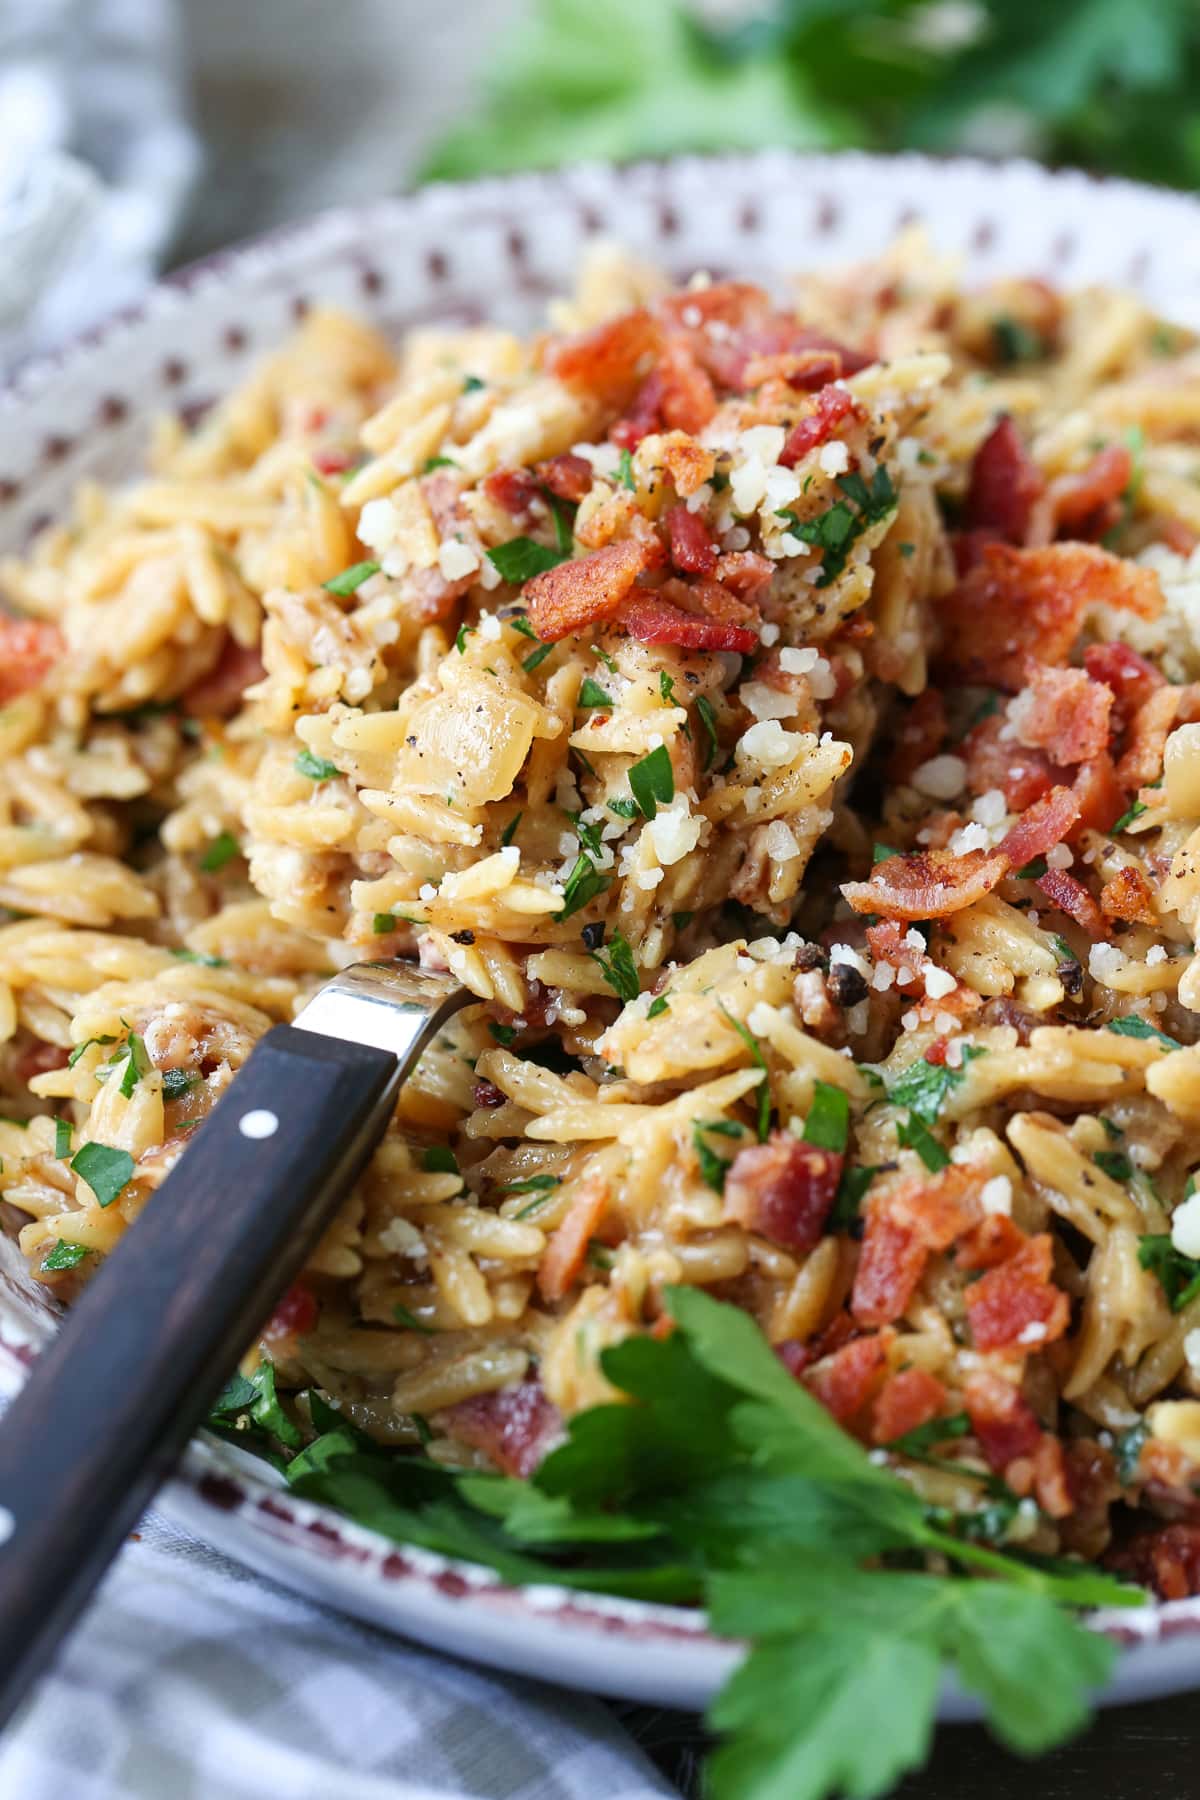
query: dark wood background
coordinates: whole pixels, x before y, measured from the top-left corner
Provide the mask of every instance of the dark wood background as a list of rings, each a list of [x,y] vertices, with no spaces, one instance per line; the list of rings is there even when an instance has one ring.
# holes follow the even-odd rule
[[[491,33],[515,9],[513,0],[454,0],[442,7],[399,0],[185,0],[186,52],[195,121],[205,143],[208,167],[172,252],[176,264],[254,232],[327,206],[375,196],[405,186],[422,147],[462,103]],[[1017,1800],[1195,1800],[1200,1794],[1200,1700],[1187,1695],[1106,1712],[1081,1740],[1032,1765],[1003,1752],[980,1727],[944,1727],[927,1771],[900,1786],[899,1800]],[[614,1709],[681,1793],[697,1800],[704,1735],[689,1715],[618,1705]]]

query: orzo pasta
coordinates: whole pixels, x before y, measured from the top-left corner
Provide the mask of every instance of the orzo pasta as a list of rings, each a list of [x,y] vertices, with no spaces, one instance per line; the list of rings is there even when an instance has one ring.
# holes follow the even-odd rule
[[[802,282],[788,299],[701,279],[681,290],[607,257],[529,343],[498,330],[420,331],[396,346],[355,320],[322,310],[195,430],[163,424],[146,478],[120,492],[82,491],[75,513],[2,571],[15,618],[0,626],[0,1190],[35,1275],[69,1296],[130,1224],[262,1034],[346,961],[404,955],[455,973],[477,998],[424,1059],[372,1164],[262,1338],[282,1391],[315,1390],[369,1437],[453,1463],[528,1473],[576,1412],[612,1395],[599,1352],[660,1325],[666,1285],[700,1285],[752,1314],[788,1369],[927,1499],[1026,1549],[1111,1559],[1175,1596],[1200,1583],[1200,1197],[1191,1193],[1200,1078],[1200,350],[1126,296],[1015,281],[971,292],[916,239],[871,266]]]

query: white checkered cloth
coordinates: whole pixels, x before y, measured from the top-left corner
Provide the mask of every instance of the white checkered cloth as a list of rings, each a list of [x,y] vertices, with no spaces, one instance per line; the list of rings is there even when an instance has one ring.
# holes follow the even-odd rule
[[[0,1739],[0,1800],[658,1800],[674,1794],[601,1702],[523,1680],[487,1674],[393,1639],[267,1583],[149,1514],[39,1690]]]

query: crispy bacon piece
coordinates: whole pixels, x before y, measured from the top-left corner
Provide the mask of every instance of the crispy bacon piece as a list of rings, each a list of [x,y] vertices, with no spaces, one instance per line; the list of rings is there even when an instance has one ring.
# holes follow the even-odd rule
[[[187,689],[181,697],[183,708],[192,717],[229,717],[241,706],[245,689],[263,678],[265,670],[258,648],[240,646],[230,635],[215,666],[210,673]]]
[[[571,503],[580,503],[590,491],[594,479],[592,466],[585,458],[574,453],[564,453],[535,465],[535,474],[539,482],[558,498]]]
[[[1164,685],[1164,676],[1145,659],[1122,642],[1092,644],[1085,648],[1083,658],[1085,668],[1092,681],[1104,683],[1114,695],[1113,722],[1118,729],[1125,729],[1133,715],[1154,690]]]
[[[1069,1298],[1051,1283],[1052,1241],[1047,1233],[1030,1238],[1014,1256],[984,1274],[964,1290],[964,1302],[976,1349],[983,1351],[1002,1349],[1041,1349],[1065,1333],[1070,1317]]]
[[[1098,905],[1087,889],[1074,877],[1064,870],[1049,868],[1037,881],[1037,886],[1055,906],[1073,920],[1094,939],[1106,938],[1109,934],[1108,924]]]
[[[660,353],[663,345],[662,325],[644,308],[638,308],[608,320],[582,334],[551,342],[544,357],[548,371],[569,385],[588,389],[610,405],[621,405],[631,395],[650,361]]]
[[[1185,689],[1165,685],[1154,690],[1135,711],[1129,725],[1125,747],[1116,768],[1116,778],[1122,788],[1129,791],[1150,784],[1162,773],[1166,740],[1175,724]]]
[[[715,413],[717,402],[712,383],[684,341],[667,342],[656,366],[636,394],[627,417],[613,425],[609,433],[610,440],[632,451],[648,434],[679,430],[692,436],[701,431]]]
[[[486,496],[515,520],[527,519],[534,503],[540,498],[539,483],[532,472],[524,468],[496,470],[484,479],[482,486]]]
[[[1006,834],[998,848],[1013,867],[1019,869],[1063,840],[1079,818],[1079,804],[1072,788],[1058,786],[1035,802]]]
[[[1200,1593],[1200,1525],[1178,1522],[1140,1533],[1125,1546],[1106,1560],[1110,1568],[1152,1588],[1163,1600],[1179,1600]]]
[[[721,622],[685,611],[651,593],[636,593],[625,603],[618,622],[638,641],[650,644],[671,644],[688,648],[731,651],[748,656],[759,646],[758,634],[745,626]]]
[[[702,519],[681,503],[668,510],[666,517],[671,563],[682,572],[711,577],[717,568],[718,556],[717,546]]]
[[[1075,1501],[1063,1444],[1057,1436],[1046,1431],[1042,1436],[1033,1456],[1033,1480],[1034,1490],[1040,1509],[1051,1518],[1064,1519],[1074,1510]]]
[[[1076,773],[1073,788],[1080,810],[1079,819],[1072,836],[1089,827],[1107,831],[1126,808],[1125,795],[1117,779],[1111,755],[1107,751],[1080,765]]]
[[[774,577],[776,565],[768,558],[756,552],[744,550],[722,554],[717,564],[717,576],[722,585],[748,605],[755,606]]]
[[[968,783],[972,792],[982,794],[995,789],[1001,790],[1010,809],[1023,810],[1047,793],[1054,784],[1056,771],[1042,752],[1022,747],[1015,738],[1004,738],[1005,719],[993,714],[975,727],[964,741],[961,752],[967,763]]]
[[[606,546],[582,558],[567,561],[532,578],[522,589],[530,621],[540,638],[553,642],[614,615],[632,592],[638,577],[653,565],[658,544],[638,539],[627,539]]]
[[[438,1422],[452,1436],[471,1448],[482,1450],[504,1474],[527,1478],[562,1437],[562,1419],[557,1409],[548,1400],[536,1375],[529,1375],[517,1386],[460,1401],[438,1415]]]
[[[907,1179],[869,1203],[861,1254],[851,1297],[851,1310],[859,1324],[875,1326],[891,1323],[906,1311],[932,1252],[945,1249],[979,1220],[979,1173],[961,1165],[952,1165],[932,1176]]]
[[[828,441],[842,422],[860,411],[849,392],[842,387],[830,386],[822,389],[815,395],[813,411],[795,426],[789,435],[779,456],[779,462],[783,467],[792,468],[813,450]]]
[[[993,1267],[1007,1260],[1025,1244],[1027,1238],[1008,1214],[985,1214],[979,1222],[958,1239],[955,1250],[955,1262],[958,1269],[968,1271]],[[1040,1015],[1030,1014],[1036,1025],[1042,1022]]]
[[[786,1248],[803,1254],[813,1250],[821,1238],[841,1179],[844,1155],[797,1140],[791,1132],[773,1131],[766,1143],[745,1148],[735,1155],[726,1177],[723,1217]]]
[[[295,1339],[306,1335],[314,1329],[320,1314],[319,1303],[312,1291],[303,1281],[297,1281],[288,1289],[263,1327],[261,1334],[263,1340],[276,1345],[284,1339]]]
[[[0,617],[0,706],[4,705],[40,683],[65,650],[65,641],[57,627],[45,622]]]
[[[984,547],[982,559],[939,604],[944,633],[941,663],[948,677],[1000,686],[1016,692],[1024,683],[1027,658],[1053,665],[1064,661],[1075,642],[1086,610],[1104,604],[1149,618],[1157,617],[1164,601],[1155,572],[1120,559],[1091,545],[1063,544],[1021,550],[997,543]]]
[[[1029,456],[1012,418],[1004,413],[981,444],[972,461],[963,517],[969,531],[990,533],[1015,546],[1026,541],[1033,509],[1046,487],[1041,471]]]
[[[958,855],[946,850],[923,850],[890,857],[875,866],[869,881],[845,883],[841,893],[857,913],[876,912],[889,919],[924,920],[942,917],[970,906],[996,887],[1011,866],[1005,853],[974,850]]]
[[[751,355],[742,371],[742,383],[751,390],[772,381],[780,381],[797,390],[813,392],[839,379],[843,373],[843,354],[837,349],[812,349]]]
[[[990,1467],[999,1474],[1016,1458],[1033,1456],[1042,1437],[1042,1426],[1018,1388],[992,1372],[977,1371],[968,1375],[964,1384],[964,1405],[970,1419],[972,1430]]]
[[[1154,925],[1157,921],[1152,892],[1143,875],[1134,867],[1123,867],[1102,888],[1099,901],[1100,909],[1108,919]]]
[[[1133,464],[1129,450],[1124,445],[1111,445],[1097,453],[1082,471],[1059,478],[1051,486],[1048,497],[1052,510],[1055,534],[1061,538],[1097,540],[1119,520],[1120,501],[1132,478]]]
[[[840,1424],[847,1424],[864,1409],[878,1385],[886,1362],[886,1348],[879,1336],[863,1336],[855,1339],[811,1367],[804,1376],[805,1385]]]
[[[941,693],[933,687],[926,687],[906,710],[892,739],[889,772],[890,778],[901,783],[907,781],[916,769],[936,755],[945,739],[948,728],[944,703]]]
[[[537,1279],[539,1291],[545,1300],[552,1302],[562,1299],[576,1281],[584,1262],[589,1242],[596,1234],[607,1205],[608,1191],[604,1181],[593,1179],[582,1184],[564,1218],[549,1238],[539,1264]]]
[[[1027,685],[1014,703],[1010,717],[1018,721],[1017,734],[1023,745],[1044,749],[1060,766],[1077,764],[1101,753],[1107,745],[1113,698],[1110,688],[1090,679],[1082,669],[1032,666]]]
[[[876,1400],[873,1412],[872,1437],[876,1444],[888,1444],[935,1419],[944,1410],[947,1397],[945,1385],[925,1369],[914,1365],[887,1378]]]

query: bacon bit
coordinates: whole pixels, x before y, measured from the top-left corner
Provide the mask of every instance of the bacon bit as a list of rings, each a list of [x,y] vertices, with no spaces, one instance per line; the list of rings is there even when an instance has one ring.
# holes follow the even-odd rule
[[[897,968],[906,965],[919,973],[928,960],[924,951],[910,945],[907,940],[907,934],[900,924],[893,920],[886,920],[866,928],[866,940],[875,961],[888,962]]]
[[[1092,681],[1083,670],[1032,666],[1028,684],[1014,705],[1013,718],[1019,717],[1018,736],[1023,745],[1044,749],[1060,765],[1077,764],[1100,754],[1107,746],[1113,695],[1106,685]]]
[[[1037,880],[1037,886],[1055,906],[1073,920],[1094,939],[1104,939],[1110,935],[1107,921],[1093,897],[1077,879],[1065,871],[1051,868]]]
[[[1013,867],[1019,869],[1063,840],[1079,818],[1079,805],[1072,788],[1057,786],[1033,804],[1006,834],[998,848]]]
[[[921,920],[940,918],[970,906],[994,889],[1009,870],[1009,858],[1002,853],[973,850],[960,855],[944,850],[923,850],[890,857],[875,866],[869,881],[844,883],[841,892],[856,913],[876,912],[890,919]]]
[[[1026,1236],[1007,1214],[986,1214],[978,1223],[962,1235],[955,1246],[955,1264],[958,1269],[968,1271],[995,1267],[1017,1253],[1027,1241]],[[1041,1019],[1034,1015],[1040,1025]]]
[[[743,386],[752,389],[761,387],[769,382],[780,381],[797,390],[813,392],[838,380],[843,375],[843,355],[838,349],[813,349],[751,356],[742,370],[741,379]]]
[[[15,1079],[25,1085],[38,1075],[50,1072],[67,1066],[70,1054],[69,1050],[35,1037],[28,1046],[18,1054],[14,1061],[12,1073]]]
[[[461,1443],[484,1452],[501,1471],[511,1476],[527,1478],[563,1436],[562,1417],[546,1396],[537,1375],[529,1375],[519,1385],[463,1400],[439,1413],[437,1423]]]
[[[972,461],[964,512],[965,523],[971,532],[989,532],[1015,546],[1026,541],[1033,509],[1046,487],[1041,471],[1029,456],[1011,416],[1004,414],[981,444]]]
[[[685,611],[649,593],[637,593],[625,603],[617,621],[635,640],[652,645],[671,644],[688,648],[731,651],[749,656],[759,645],[758,633],[743,626],[722,623]]]
[[[792,468],[807,455],[828,440],[842,422],[851,416],[858,416],[861,410],[847,391],[839,386],[828,386],[815,395],[814,410],[794,427],[787,439],[778,460],[783,467]]]
[[[556,641],[613,615],[630,594],[639,575],[653,565],[654,555],[651,546],[638,539],[628,539],[606,546],[582,558],[567,561],[532,578],[522,589],[531,625],[543,641]]]
[[[644,308],[638,308],[608,320],[581,334],[550,343],[544,359],[548,371],[566,384],[590,390],[608,405],[622,405],[637,385],[645,364],[663,350],[662,325]]]
[[[677,431],[664,435],[658,452],[665,472],[671,480],[678,495],[684,499],[694,493],[712,477],[715,467],[715,458],[712,452],[701,446],[684,432]]]
[[[263,678],[265,669],[257,647],[242,647],[230,635],[213,670],[185,691],[181,698],[183,709],[192,717],[229,717],[241,706],[245,689]],[[0,673],[0,687],[4,677]]]
[[[1047,1233],[1030,1238],[1014,1256],[987,1272],[965,1290],[964,1301],[976,1349],[983,1351],[1032,1347],[1039,1349],[1063,1335],[1069,1324],[1070,1308],[1067,1296],[1051,1283],[1052,1241]],[[1021,1334],[1033,1324],[1046,1327],[1034,1346],[1021,1346]]]
[[[312,459],[314,467],[321,476],[330,476],[344,473],[352,467],[358,459],[358,452],[352,449],[335,450],[329,449],[315,452]]]
[[[538,1267],[537,1282],[542,1298],[552,1302],[562,1299],[576,1281],[584,1262],[589,1242],[596,1234],[608,1202],[607,1183],[598,1179],[592,1179],[582,1184],[562,1221],[549,1238]]]
[[[1048,495],[1056,535],[1061,538],[1096,540],[1120,520],[1120,500],[1132,480],[1133,462],[1129,451],[1124,445],[1112,445],[1098,452],[1082,471],[1059,478],[1051,486]]]
[[[609,439],[620,446],[632,450],[647,436],[665,430],[695,435],[708,424],[716,410],[716,395],[708,375],[695,358],[685,342],[673,341],[667,344],[655,368],[637,392],[628,416],[610,428]]]
[[[942,663],[948,677],[1018,690],[1023,685],[1028,656],[1047,664],[1063,663],[1075,641],[1086,610],[1107,604],[1152,619],[1162,610],[1163,598],[1157,575],[1091,545],[1063,544],[1020,550],[999,543],[984,546],[983,558],[940,603],[944,635]]]
[[[1005,720],[996,714],[984,720],[969,733],[960,750],[966,762],[970,790],[978,795],[1000,788],[1010,810],[1022,811],[1049,791],[1054,784],[1055,772],[1049,761],[1042,753],[1024,748],[1013,738],[1004,738]],[[937,691],[926,688],[925,693]]]
[[[474,1083],[473,1098],[475,1107],[482,1109],[496,1109],[504,1104],[505,1097],[502,1091],[491,1081],[481,1078]]]
[[[262,1329],[261,1336],[265,1342],[276,1343],[283,1339],[304,1337],[313,1330],[319,1318],[320,1306],[311,1289],[303,1281],[298,1281],[287,1290]]]
[[[907,1309],[932,1251],[944,1249],[979,1220],[978,1192],[982,1183],[978,1172],[953,1164],[934,1176],[909,1178],[868,1204],[865,1232],[851,1299],[852,1312],[860,1324],[877,1326],[893,1322]]]
[[[1129,790],[1152,784],[1162,772],[1166,740],[1175,724],[1183,689],[1164,685],[1150,694],[1137,709],[1130,723],[1124,751],[1116,767],[1116,778],[1122,789]]]
[[[1092,681],[1104,683],[1114,695],[1113,724],[1119,729],[1125,729],[1133,715],[1154,690],[1164,685],[1164,676],[1145,659],[1122,642],[1092,644],[1086,647],[1083,656],[1085,669]]]
[[[669,539],[669,553],[671,562],[680,572],[712,577],[716,569],[718,560],[717,546],[702,519],[682,504],[677,504],[666,513],[666,522]]]
[[[1106,1559],[1110,1568],[1152,1588],[1164,1600],[1179,1600],[1200,1593],[1200,1526],[1178,1522],[1138,1534],[1122,1549]]]
[[[946,737],[948,728],[944,703],[941,693],[933,687],[926,687],[903,715],[901,723],[892,738],[889,765],[890,778],[905,783],[917,768],[937,754]]]
[[[1080,816],[1072,837],[1089,828],[1107,831],[1125,809],[1126,799],[1117,779],[1111,756],[1105,751],[1099,756],[1080,765],[1072,785],[1080,810]]]
[[[882,1203],[894,1221],[913,1230],[927,1251],[943,1251],[980,1220],[979,1196],[984,1180],[978,1168],[953,1163],[933,1176],[921,1175],[903,1181],[889,1191]]]
[[[539,482],[558,498],[571,503],[580,503],[590,491],[594,477],[592,466],[585,458],[574,453],[564,453],[537,464],[534,472]]]
[[[1033,1457],[1034,1491],[1041,1510],[1050,1518],[1063,1519],[1073,1511],[1075,1502],[1063,1445],[1058,1437],[1047,1431],[1041,1438]]]
[[[538,482],[527,469],[500,469],[487,476],[482,483],[483,491],[491,501],[517,521],[527,519],[534,504],[541,496]]]
[[[1152,891],[1141,872],[1132,867],[1123,867],[1102,888],[1099,901],[1100,909],[1108,919],[1153,925],[1157,922]]]
[[[1042,1427],[1032,1409],[1016,1386],[991,1372],[980,1371],[969,1374],[964,1384],[964,1405],[971,1422],[972,1431],[990,1467],[999,1474],[1016,1458],[1033,1456],[1042,1438]]]
[[[717,575],[720,582],[749,605],[757,606],[762,595],[774,577],[776,565],[769,558],[749,550],[727,553],[721,556],[717,565]]]
[[[813,1366],[804,1377],[805,1386],[840,1424],[846,1424],[864,1409],[878,1385],[886,1360],[886,1347],[879,1336],[865,1336],[854,1340]]]
[[[0,617],[0,707],[41,683],[54,663],[64,654],[66,646],[61,632],[53,624]]]
[[[790,1250],[807,1254],[820,1241],[840,1183],[844,1161],[844,1155],[797,1140],[790,1132],[773,1131],[766,1143],[745,1148],[735,1155],[726,1177],[723,1217]]]
[[[947,1396],[944,1384],[926,1370],[914,1365],[889,1377],[885,1382],[877,1398],[873,1412],[872,1436],[875,1444],[888,1444],[928,1423],[944,1411]]]

